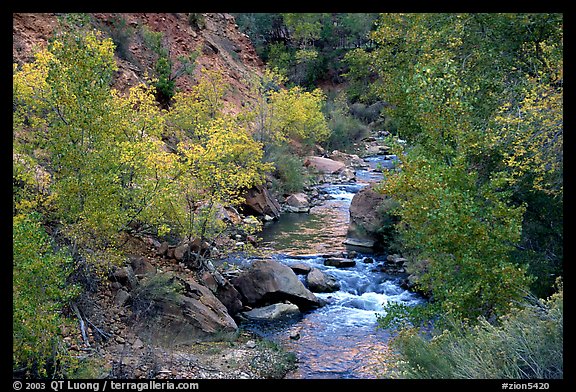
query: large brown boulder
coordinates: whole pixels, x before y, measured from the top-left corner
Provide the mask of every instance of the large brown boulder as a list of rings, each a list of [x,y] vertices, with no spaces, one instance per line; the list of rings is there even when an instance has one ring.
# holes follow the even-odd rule
[[[255,260],[249,269],[245,270],[237,277],[231,280],[232,285],[239,291],[242,296],[244,304],[253,307],[263,306],[284,301],[286,300],[297,305],[302,310],[309,309],[320,305],[319,299],[309,290],[302,283],[291,268],[273,260]]]
[[[304,166],[313,168],[322,173],[327,174],[334,174],[339,172],[345,168],[345,163],[337,161],[327,158],[314,156],[310,156],[305,159]]]
[[[376,184],[372,184],[364,188],[354,195],[349,210],[350,220],[345,244],[357,246],[378,248],[383,246],[390,240],[394,230],[394,224],[397,218],[388,212],[394,203],[390,197],[375,190]]]
[[[181,343],[192,342],[197,339],[210,340],[216,338],[220,339],[234,336],[238,329],[237,324],[227,311],[226,307],[220,302],[208,288],[200,284],[193,279],[189,277],[185,279],[179,279],[185,289],[183,293],[159,299],[159,310],[153,323],[150,323],[150,328],[156,330],[158,334],[165,337],[174,343]]]
[[[281,207],[277,200],[275,199],[265,187],[260,185],[250,188],[245,195],[245,201],[242,205],[242,209],[249,214],[262,215],[260,216],[268,215],[274,218],[279,218],[281,211]]]

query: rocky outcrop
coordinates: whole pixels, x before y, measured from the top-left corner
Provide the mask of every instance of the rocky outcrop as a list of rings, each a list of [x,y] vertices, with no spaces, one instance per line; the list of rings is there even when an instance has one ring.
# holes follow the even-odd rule
[[[251,188],[245,193],[245,200],[241,207],[241,208],[245,213],[262,216],[268,215],[274,218],[279,218],[281,211],[281,207],[277,200],[275,199],[265,187],[259,185]]]
[[[345,244],[350,245],[374,248],[382,247],[387,242],[388,242],[393,234],[393,226],[396,221],[396,217],[388,213],[389,208],[394,204],[390,197],[375,190],[375,185],[372,184],[364,188],[354,195],[349,210],[350,220]]]
[[[316,268],[312,268],[310,272],[306,275],[306,283],[308,288],[313,292],[334,292],[340,290],[340,285],[335,277]]]
[[[249,269],[245,270],[237,277],[231,280],[232,285],[239,291],[243,299],[243,304],[253,307],[267,305],[284,301],[288,301],[295,304],[302,310],[306,310],[320,305],[319,299],[309,290],[304,285],[298,278],[291,268],[273,260],[255,260]]]

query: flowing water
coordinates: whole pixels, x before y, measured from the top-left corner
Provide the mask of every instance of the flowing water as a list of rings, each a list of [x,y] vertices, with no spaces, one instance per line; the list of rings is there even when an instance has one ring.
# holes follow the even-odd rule
[[[287,378],[375,378],[382,374],[383,359],[388,352],[387,341],[390,335],[388,331],[377,328],[377,314],[382,314],[384,304],[391,302],[415,304],[423,300],[419,296],[400,287],[400,277],[381,272],[376,266],[384,261],[385,255],[373,255],[365,248],[352,248],[344,245],[349,219],[349,207],[354,194],[370,183],[382,179],[382,174],[373,169],[392,167],[393,161],[389,157],[377,156],[366,160],[370,168],[356,171],[357,182],[346,184],[324,184],[317,189],[328,197],[322,204],[312,208],[310,213],[287,213],[282,215],[278,221],[268,225],[261,234],[264,244],[272,250],[273,258],[288,265],[295,263],[306,263],[336,277],[340,284],[340,290],[332,293],[316,293],[316,296],[326,301],[326,305],[309,312],[298,318],[285,321],[247,323],[244,327],[283,345],[287,350],[295,353],[298,359],[298,369]],[[354,267],[340,268],[324,265],[322,255],[352,251],[356,251]]]

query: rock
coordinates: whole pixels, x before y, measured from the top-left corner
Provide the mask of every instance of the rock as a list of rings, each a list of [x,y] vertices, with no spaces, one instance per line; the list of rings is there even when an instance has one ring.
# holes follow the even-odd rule
[[[344,163],[347,167],[358,168],[366,168],[370,166],[365,162],[358,155],[345,153],[335,150],[330,154],[329,158],[336,161]]]
[[[120,336],[116,336],[115,339],[116,342],[120,344],[124,344],[125,343],[125,339],[124,338]]]
[[[130,265],[123,267],[117,268],[112,274],[110,278],[113,281],[119,282],[121,285],[131,289],[138,285],[138,281],[131,266]]]
[[[349,210],[350,218],[345,244],[349,245],[369,247],[380,247],[386,244],[393,232],[393,227],[397,218],[389,214],[387,211],[392,205],[391,198],[375,190],[375,183],[363,188],[353,196]]]
[[[218,288],[218,284],[216,280],[213,275],[209,271],[205,271],[201,276],[201,280],[203,284],[207,287],[214,293],[216,292]]]
[[[358,255],[357,251],[351,250],[347,253],[346,257],[349,259],[353,259],[357,257]]]
[[[346,182],[352,181],[355,180],[356,176],[355,172],[351,169],[346,167],[347,168],[344,168],[338,172],[338,176],[339,180]]]
[[[115,297],[114,298],[114,304],[119,307],[121,307],[125,305],[131,297],[129,293],[125,290],[123,289],[119,289],[116,293]]]
[[[306,283],[308,288],[313,292],[332,292],[340,290],[340,285],[336,278],[329,274],[325,273],[320,270],[316,268],[312,268],[308,274],[306,278]]]
[[[222,277],[224,281],[222,284],[219,284],[216,290],[215,295],[226,308],[229,314],[233,316],[240,312],[243,306],[241,301],[242,299],[241,295],[231,283],[226,279]]]
[[[140,349],[144,347],[144,344],[140,338],[136,338],[136,340],[134,341],[132,346],[136,349]]]
[[[165,256],[167,252],[169,247],[169,243],[165,241],[161,243],[160,247],[157,248],[156,255],[159,256]]]
[[[162,336],[172,344],[191,342],[197,339],[204,339],[209,340],[215,338],[221,339],[227,336],[231,337],[237,332],[238,328],[235,322],[229,314],[226,308],[208,288],[198,283],[191,276],[184,279],[177,278],[185,286],[185,293],[159,299],[158,303],[160,310],[150,328],[157,330],[158,336]]]
[[[363,263],[374,263],[374,259],[371,257],[366,257],[362,259]]]
[[[265,260],[255,260],[249,269],[245,270],[237,277],[231,280],[232,284],[242,296],[244,305],[252,306],[262,306],[286,300],[296,304],[301,310],[306,310],[320,305],[318,298],[304,286],[290,267],[273,260]]]
[[[308,156],[304,162],[304,166],[311,167],[320,172],[324,174],[334,174],[345,168],[346,165],[342,162],[339,162],[328,158],[313,156]]]
[[[145,257],[141,256],[133,256],[130,260],[131,265],[134,273],[137,277],[142,278],[142,277],[151,276],[155,275],[157,271],[155,266],[151,264],[149,260]]]
[[[294,315],[300,313],[298,306],[290,303],[277,303],[271,305],[255,308],[249,311],[242,313],[246,318],[256,320],[274,320]]]
[[[328,266],[332,266],[340,268],[352,267],[356,265],[356,264],[355,260],[353,260],[345,258],[328,258],[324,260],[324,265]]]
[[[310,209],[310,204],[307,195],[303,193],[296,193],[290,195],[286,200],[287,205],[292,208],[287,209],[291,212],[308,212]]]
[[[299,340],[301,337],[300,330],[295,330],[297,331],[291,331],[289,335],[289,338],[293,340]]]
[[[252,349],[256,347],[256,342],[254,340],[250,340],[246,342],[245,345],[247,348]]]
[[[259,185],[251,188],[245,193],[245,200],[241,207],[248,213],[254,214],[262,216],[268,215],[274,218],[279,218],[281,211],[281,207],[277,200],[273,198],[269,191],[263,186]]]
[[[388,255],[387,257],[387,261],[393,264],[398,267],[401,267],[407,260],[408,259],[398,256],[400,255],[394,254],[392,255]]]
[[[346,245],[355,246],[367,248],[372,248],[375,246],[376,242],[375,240],[364,239],[350,238],[346,238],[346,240],[342,243]]]
[[[183,261],[185,260],[190,248],[189,243],[185,242],[174,249],[174,258],[178,261]]]
[[[312,268],[310,265],[302,263],[296,263],[289,266],[297,275],[304,275],[308,274],[311,270]]]

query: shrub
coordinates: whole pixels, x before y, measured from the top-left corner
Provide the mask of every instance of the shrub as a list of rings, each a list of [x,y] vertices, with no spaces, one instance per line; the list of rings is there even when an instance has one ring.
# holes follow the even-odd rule
[[[74,360],[68,353],[60,334],[62,327],[70,323],[62,314],[64,304],[76,294],[75,288],[67,285],[66,281],[71,268],[72,259],[62,251],[53,251],[49,238],[40,223],[39,216],[35,214],[14,216],[13,226],[13,370],[18,373],[26,369],[25,377],[61,377],[73,366]]]
[[[403,360],[399,361],[397,369],[401,377],[414,378],[448,378],[481,379],[493,378],[508,379],[554,379],[563,377],[563,289],[561,289],[547,300],[534,299],[523,304],[521,308],[500,318],[499,324],[493,325],[481,317],[477,326],[462,328],[453,328],[436,335],[430,340],[413,328],[405,329],[393,339],[393,345],[399,350]]]
[[[284,150],[283,148],[275,147],[270,153],[269,159],[273,162],[275,167],[274,176],[276,180],[273,185],[275,191],[285,194],[298,192],[302,192],[306,179],[306,177],[303,171],[303,163],[301,158]]]

